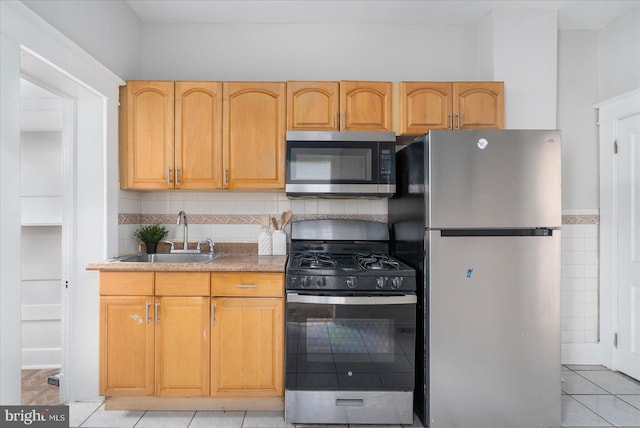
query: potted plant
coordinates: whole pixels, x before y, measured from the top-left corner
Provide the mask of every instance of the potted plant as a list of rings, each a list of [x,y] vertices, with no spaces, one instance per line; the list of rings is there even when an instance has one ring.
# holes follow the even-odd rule
[[[138,228],[134,233],[134,237],[145,244],[147,254],[152,254],[156,253],[157,247],[157,243],[165,238],[168,234],[168,230],[163,226],[159,224],[152,224],[148,225],[143,225]]]

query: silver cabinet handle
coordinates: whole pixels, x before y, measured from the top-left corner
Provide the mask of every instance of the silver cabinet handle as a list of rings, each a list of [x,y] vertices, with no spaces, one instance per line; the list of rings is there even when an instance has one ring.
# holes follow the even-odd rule
[[[180,168],[176,167],[174,175],[175,175],[174,177],[175,185],[178,186],[180,185],[179,176],[180,172]]]
[[[236,288],[258,288],[258,285],[256,284],[236,284]]]
[[[149,324],[151,320],[150,316],[149,315],[149,311],[151,303],[148,301],[146,301],[145,308],[145,315],[147,324]]]
[[[449,114],[449,129],[453,129],[453,112],[452,112],[450,113]]]
[[[160,304],[159,302],[155,304],[155,315],[156,325],[158,325],[160,320],[159,319],[159,308]]]
[[[456,113],[457,121],[457,129],[460,129],[460,116],[461,116],[460,112],[458,112]]]
[[[228,169],[225,165],[223,172],[223,185],[226,187],[228,184]]]
[[[171,186],[171,173],[172,171],[170,165],[168,168],[167,183],[170,188]]]
[[[211,305],[211,325],[213,326],[215,323],[215,305],[213,302]]]

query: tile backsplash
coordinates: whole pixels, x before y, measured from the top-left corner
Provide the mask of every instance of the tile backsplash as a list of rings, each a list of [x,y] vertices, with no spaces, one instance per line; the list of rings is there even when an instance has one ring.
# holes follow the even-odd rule
[[[599,218],[598,210],[565,210],[563,214],[562,237],[562,268],[561,305],[562,326],[561,331],[562,343],[597,343],[599,339]]]
[[[195,241],[211,237],[216,242],[235,242],[256,243],[260,227],[260,216],[266,214],[279,218],[283,211],[292,210],[295,219],[325,217],[340,218],[361,218],[384,222],[387,222],[387,199],[290,199],[282,192],[189,192],[181,191],[141,192],[121,191],[119,202],[119,254],[126,254],[138,251],[138,244],[133,237],[133,233],[139,224],[159,222],[165,225],[169,231],[168,240],[182,240],[183,227],[175,224],[178,212],[182,210],[187,213],[189,224],[189,241]]]
[[[196,192],[174,191],[144,192],[121,191],[119,201],[119,254],[138,252],[138,244],[132,235],[139,224],[160,222],[169,229],[168,239],[182,241],[183,226],[176,227],[177,212],[184,210],[189,218],[189,241],[196,241],[211,237],[216,242],[256,243],[260,227],[260,216],[266,214],[279,217],[282,212],[292,210],[295,219],[328,217],[335,218],[361,218],[383,222],[387,222],[387,199],[288,199],[283,192]],[[562,343],[597,343],[599,339],[599,267],[598,260],[599,212],[595,210],[564,210],[562,221],[562,283],[561,288],[562,302]]]

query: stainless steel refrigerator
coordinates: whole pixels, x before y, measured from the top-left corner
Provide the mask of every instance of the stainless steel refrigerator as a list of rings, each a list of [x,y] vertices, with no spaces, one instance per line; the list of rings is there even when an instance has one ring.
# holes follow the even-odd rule
[[[434,428],[498,428],[559,427],[561,423],[560,300],[561,182],[561,137],[559,131],[521,130],[461,130],[457,131],[434,131],[419,137],[397,153],[397,194],[389,200],[389,221],[393,237],[392,250],[394,255],[417,270],[418,290],[415,412],[425,425]]]

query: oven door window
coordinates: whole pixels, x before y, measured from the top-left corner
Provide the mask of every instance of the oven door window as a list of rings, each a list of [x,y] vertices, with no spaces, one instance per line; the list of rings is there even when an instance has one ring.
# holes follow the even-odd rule
[[[377,161],[374,156],[374,149],[370,147],[333,147],[291,147],[289,155],[290,165],[289,182],[306,183],[320,182],[339,183],[343,182],[350,183],[370,183],[375,180],[374,165]]]
[[[415,321],[415,304],[366,305],[287,303],[286,335],[287,339],[286,384],[287,389],[360,390],[414,390]]]

